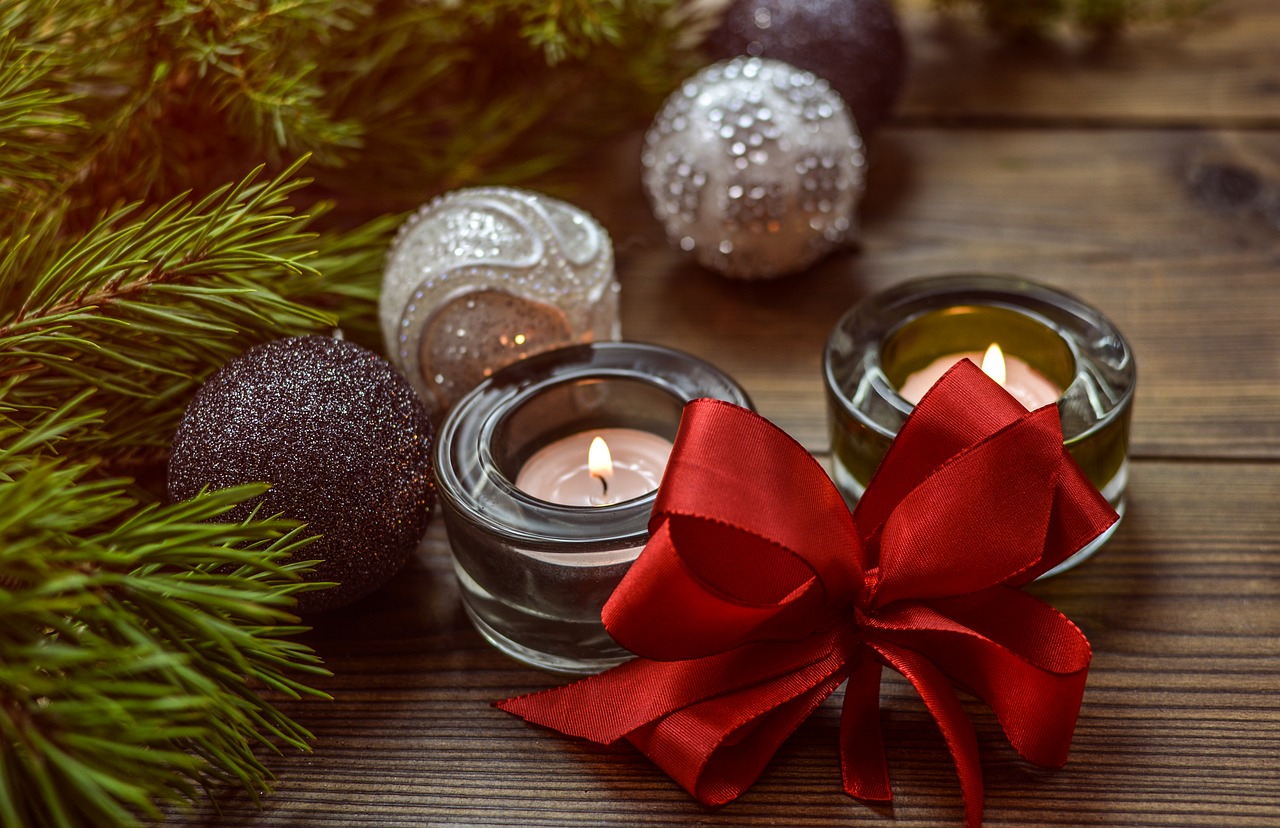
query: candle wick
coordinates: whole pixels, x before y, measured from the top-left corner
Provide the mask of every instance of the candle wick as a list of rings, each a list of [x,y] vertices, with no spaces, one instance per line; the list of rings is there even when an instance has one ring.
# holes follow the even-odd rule
[[[603,496],[607,498],[608,494],[608,483],[606,478],[602,475],[596,478],[602,483]]]

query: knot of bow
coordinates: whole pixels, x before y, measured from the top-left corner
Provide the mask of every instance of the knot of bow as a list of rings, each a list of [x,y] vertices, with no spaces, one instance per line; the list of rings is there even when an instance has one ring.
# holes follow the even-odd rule
[[[982,785],[976,735],[955,693],[956,686],[987,702],[1013,747],[1034,763],[1058,767],[1066,761],[1092,651],[1076,625],[1045,603],[1016,589],[1067,558],[1110,526],[1118,517],[1065,452],[1055,405],[1029,412],[969,362],[961,362],[931,389],[902,427],[852,515],[820,466],[805,449],[763,418],[725,402],[703,399],[687,405],[650,522],[651,539],[602,611],[608,633],[639,658],[574,684],[500,702],[497,707],[544,726],[604,744],[627,739],[705,805],[724,804],[748,789],[785,739],[846,679],[840,730],[842,777],[847,793],[870,801],[891,799],[879,717],[880,671],[885,664],[911,681],[941,730],[958,771],[969,826],[982,824]]]

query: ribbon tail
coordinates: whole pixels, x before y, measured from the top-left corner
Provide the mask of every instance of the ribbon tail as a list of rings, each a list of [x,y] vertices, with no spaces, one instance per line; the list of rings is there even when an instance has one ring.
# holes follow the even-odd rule
[[[982,774],[975,732],[946,676],[924,656],[911,650],[878,641],[870,645],[893,667],[900,672],[914,685],[938,726],[947,744],[957,770],[966,813],[966,821],[969,828],[981,828],[984,805]]]
[[[766,684],[690,706],[628,734],[627,739],[700,802],[712,806],[722,805],[738,797],[754,783],[782,744],[846,678],[842,661],[835,653],[831,660],[817,663],[797,674],[781,677]]]
[[[984,700],[992,709],[1012,746],[1028,760],[1050,768],[1065,765],[1083,695],[1092,653],[1087,640],[1075,624],[1039,599],[1014,589],[996,587],[983,593],[931,602],[931,607],[905,610],[912,620],[898,631],[883,630],[882,634],[897,644],[918,652],[927,652],[935,665],[964,689]]]
[[[864,646],[860,648],[851,665],[841,717],[841,764],[844,789],[851,796],[868,801],[890,801],[892,797],[879,714],[881,664],[871,656],[871,651]]]
[[[755,644],[714,656],[679,662],[659,662],[637,659],[576,683],[494,703],[497,708],[566,734],[608,745],[625,737],[703,804],[718,805],[734,799],[750,786],[785,739],[837,688],[847,674],[844,652],[837,644],[838,631],[806,641]]]
[[[699,697],[697,693],[677,693],[675,698],[655,698],[642,696],[636,704],[625,704],[627,700],[635,697],[637,687],[656,686],[669,677],[677,678],[678,666],[636,659],[604,672],[567,685],[493,702],[494,707],[538,725],[558,731],[563,734],[603,744],[611,744],[623,738],[632,730],[657,719],[684,704],[694,703]]]
[[[833,632],[801,642],[776,642],[752,644],[729,652],[686,661],[660,662],[639,658],[570,684],[496,702],[495,707],[531,722],[573,736],[604,744],[616,742],[639,728],[685,708],[713,698],[764,685],[776,679],[805,674],[817,664],[831,665],[838,656]]]

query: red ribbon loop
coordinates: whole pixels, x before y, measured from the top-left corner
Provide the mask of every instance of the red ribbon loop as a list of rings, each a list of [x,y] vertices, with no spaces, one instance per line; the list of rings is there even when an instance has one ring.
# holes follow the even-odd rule
[[[704,804],[723,804],[749,788],[782,742],[846,679],[840,738],[844,787],[849,794],[874,801],[891,799],[877,710],[882,663],[910,679],[943,732],[959,773],[969,825],[981,824],[982,786],[976,738],[952,687],[959,686],[989,704],[1014,748],[1031,761],[1054,766],[1065,763],[1091,654],[1082,632],[1054,609],[1013,588],[1049,570],[1110,526],[1117,517],[1064,451],[1055,406],[1029,412],[970,363],[962,361],[938,382],[907,420],[852,516],[822,469],[805,449],[760,416],[721,401],[699,400],[687,406],[651,520],[651,540],[604,608],[603,619],[611,635],[640,658],[575,684],[498,703],[499,708],[562,732],[607,744],[626,737]]]

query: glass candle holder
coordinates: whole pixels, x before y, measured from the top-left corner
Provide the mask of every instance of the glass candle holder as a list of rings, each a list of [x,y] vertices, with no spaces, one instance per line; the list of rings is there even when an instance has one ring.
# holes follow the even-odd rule
[[[601,608],[648,540],[647,524],[655,501],[656,489],[620,502],[588,506],[561,505],[532,495],[515,485],[520,472],[540,450],[585,432],[633,429],[673,442],[685,403],[704,397],[720,398],[750,408],[749,397],[729,376],[694,356],[655,345],[621,342],[573,346],[546,352],[499,370],[461,399],[449,412],[437,438],[434,458],[439,497],[466,612],[480,633],[499,650],[532,666],[563,673],[593,673],[625,661],[632,655],[611,640],[601,622]]]
[[[1061,391],[1058,404],[1066,449],[1120,515],[1124,515],[1131,413],[1136,384],[1136,367],[1131,347],[1120,331],[1096,309],[1063,292],[1016,277],[976,274],[938,276],[906,282],[863,300],[844,315],[831,332],[823,359],[835,482],[851,506],[860,498],[888,447],[914,406],[898,392],[912,375],[947,355],[981,352],[994,342]],[[1080,563],[1101,547],[1118,524],[1046,575],[1051,575]]]

